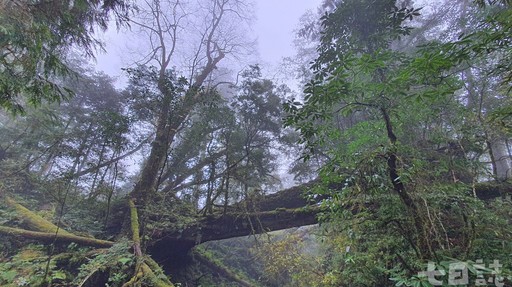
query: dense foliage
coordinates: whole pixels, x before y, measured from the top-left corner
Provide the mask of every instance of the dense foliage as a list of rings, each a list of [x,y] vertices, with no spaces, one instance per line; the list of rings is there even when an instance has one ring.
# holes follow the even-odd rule
[[[496,131],[497,123],[493,121],[493,114],[499,111],[505,119],[508,115],[491,103],[508,94],[508,70],[502,70],[510,59],[508,47],[510,18],[502,18],[511,12],[508,4],[491,5],[485,11],[473,10],[481,19],[459,39],[423,39],[420,48],[400,50],[400,43],[409,37],[419,10],[398,5],[397,1],[381,1],[378,8],[370,1],[339,1],[334,12],[324,15],[317,58],[312,65],[314,76],[306,86],[304,101],[289,102],[287,124],[300,131],[305,149],[304,159],[318,152],[326,155],[327,160],[320,174],[323,184],[312,194],[328,197],[323,203],[331,210],[324,216],[332,225],[342,243],[348,248],[343,263],[335,263],[341,286],[386,286],[395,285],[431,286],[430,278],[417,276],[429,260],[439,264],[453,259],[468,263],[475,259],[497,260],[510,267],[511,234],[507,224],[510,201],[486,203],[478,199],[474,184],[489,178],[508,179],[510,155],[499,153],[505,134]],[[489,157],[492,163],[491,168],[483,162]],[[496,90],[486,90],[490,85]]]
[[[56,77],[69,76],[73,74],[71,69],[65,63],[65,56],[68,51],[78,47],[86,56],[93,56],[94,51],[101,46],[101,42],[95,38],[94,31],[107,29],[109,21],[115,13],[116,22],[121,23],[127,15],[130,8],[127,1],[117,0],[35,1],[13,0],[0,3],[0,61],[1,65],[0,82],[0,107],[14,113],[22,113],[27,105],[32,106],[40,105],[43,101],[58,102],[71,96],[72,92],[59,84]]]
[[[250,50],[245,35],[249,4],[241,0],[181,1],[141,1],[135,11],[124,1],[32,1],[14,0],[0,3],[0,239],[0,286],[173,286],[177,282],[196,286],[417,286],[454,285],[449,270],[455,266],[468,273],[468,282],[458,285],[481,286],[482,278],[498,287],[512,285],[511,189],[512,163],[510,92],[512,88],[511,44],[512,10],[510,1],[436,1],[417,8],[411,0],[325,0],[317,12],[303,16],[296,40],[299,56],[286,62],[304,85],[302,94],[293,94],[288,87],[264,76],[259,65],[250,65],[231,77],[221,62],[238,59]],[[75,48],[90,58],[100,46],[93,31],[107,28],[110,18],[128,22],[140,38],[145,51],[135,66],[125,69],[129,79],[126,88],[116,89],[112,78],[88,68]],[[304,185],[306,200],[298,195],[299,187],[279,191],[282,162],[289,166],[288,179],[315,180]],[[213,240],[318,222],[320,226],[219,242]]]

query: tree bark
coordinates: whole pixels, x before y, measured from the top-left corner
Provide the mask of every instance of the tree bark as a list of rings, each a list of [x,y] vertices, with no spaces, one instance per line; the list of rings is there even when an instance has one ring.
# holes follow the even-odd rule
[[[432,258],[432,249],[429,243],[425,223],[417,206],[413,199],[407,191],[398,173],[396,149],[397,138],[393,130],[393,126],[387,110],[385,108],[381,108],[381,112],[386,126],[388,141],[389,139],[391,145],[390,150],[387,154],[387,167],[389,175],[389,178],[394,190],[398,195],[412,217],[417,234],[417,246],[412,246],[413,248],[418,249],[423,259],[428,259]]]
[[[501,139],[495,139],[491,140],[490,147],[491,147],[490,152],[491,158],[493,161],[493,171],[494,169],[496,179],[500,181],[504,181],[511,177],[511,161],[505,140]]]
[[[315,206],[307,208],[287,209],[280,209],[272,211],[246,213],[231,213],[212,215],[205,217],[190,225],[180,230],[161,230],[158,237],[153,237],[154,243],[148,246],[148,253],[152,255],[157,262],[165,262],[165,265],[171,265],[171,268],[178,269],[189,259],[189,251],[195,246],[201,243],[212,241],[252,235],[257,234],[296,227],[310,225],[318,223],[316,214],[321,211],[320,207]]]

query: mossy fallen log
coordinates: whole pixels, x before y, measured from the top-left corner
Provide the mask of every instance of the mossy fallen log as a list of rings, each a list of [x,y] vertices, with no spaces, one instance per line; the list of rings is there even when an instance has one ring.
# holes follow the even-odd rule
[[[46,243],[74,243],[87,246],[102,248],[107,247],[111,247],[115,242],[80,236],[69,234],[58,233],[58,234],[46,232],[32,231],[22,229],[3,226],[0,226],[0,234],[34,240]]]
[[[148,253],[158,262],[165,265],[167,270],[178,270],[189,257],[189,252],[194,246],[205,242],[255,234],[314,224],[318,223],[317,214],[323,210],[320,206],[310,206],[310,207],[291,209],[279,209],[271,211],[247,213],[232,213],[213,215],[203,218],[179,230],[172,229],[166,230],[159,230],[158,236],[153,236],[153,244],[148,246]]]
[[[140,237],[140,232],[138,214],[137,209],[132,199],[129,200],[130,216],[130,223],[132,234],[133,246],[135,253],[137,257],[141,257],[142,255]]]
[[[0,235],[15,237],[47,243],[75,243],[81,245],[99,248],[112,247],[115,242],[87,237],[77,236],[61,228],[25,207],[12,198],[5,195],[3,200],[9,207],[13,208],[19,217],[25,221],[27,227],[36,231],[4,226],[0,226]],[[162,272],[161,269],[155,261],[149,257],[144,257],[141,250],[139,223],[137,211],[134,203],[131,199],[129,202],[132,237],[134,244],[133,248],[139,260],[136,269],[135,275],[127,282],[122,286],[140,286],[140,280],[147,280],[151,282],[151,286],[160,287],[174,287],[173,283],[164,275],[160,276],[155,274],[155,270]],[[86,277],[79,286],[83,286],[95,272],[91,272],[90,276]]]
[[[36,230],[41,232],[50,233],[54,234],[58,232],[58,234],[70,236],[72,234],[61,228],[60,228],[54,224],[33,212],[17,202],[9,196],[5,196],[5,201],[7,205],[13,208],[16,212],[27,224],[30,229]]]

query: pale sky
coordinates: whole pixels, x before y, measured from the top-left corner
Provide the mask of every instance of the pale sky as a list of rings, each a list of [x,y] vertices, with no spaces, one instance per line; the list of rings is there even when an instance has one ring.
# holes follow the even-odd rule
[[[293,49],[292,42],[294,38],[294,30],[298,27],[299,19],[308,9],[315,10],[320,4],[322,0],[255,0],[257,20],[255,24],[254,29],[257,35],[261,60],[265,63],[269,63],[274,64],[279,62],[283,57],[293,55]]]
[[[258,61],[267,73],[272,73],[271,70],[275,69],[283,57],[294,55],[293,43],[294,35],[294,30],[298,27],[299,19],[308,9],[315,10],[320,4],[322,0],[254,0],[256,19],[253,28],[258,45],[259,60]],[[123,35],[118,34],[114,28],[109,30],[102,38],[107,44],[106,49],[109,53],[97,55],[97,69],[103,71],[112,76],[124,78],[121,68],[126,67],[128,61],[124,45],[115,43],[122,43]],[[117,85],[123,86],[122,82]]]

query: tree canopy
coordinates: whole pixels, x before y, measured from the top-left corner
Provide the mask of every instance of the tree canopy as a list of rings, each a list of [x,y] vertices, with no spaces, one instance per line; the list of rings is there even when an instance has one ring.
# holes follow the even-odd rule
[[[96,49],[101,49],[101,43],[95,36],[95,31],[107,29],[109,21],[113,16],[119,24],[127,17],[130,8],[129,1],[115,0],[32,1],[18,0],[4,1],[0,4],[0,29],[1,35],[0,46],[2,70],[0,76],[0,107],[15,114],[22,113],[27,105],[36,106],[40,105],[43,101],[56,102],[69,98],[72,94],[70,90],[59,84],[58,77],[72,75],[72,70],[66,65],[65,56],[68,51],[78,48],[87,56],[92,57]]]
[[[253,42],[248,36],[252,4],[241,0],[181,1],[162,0],[136,1],[136,7],[125,1],[14,1],[0,3],[0,62],[0,220],[0,286],[175,286],[179,284],[195,286],[423,286],[453,286],[454,265],[468,273],[468,281],[458,285],[480,286],[483,278],[497,286],[509,286],[512,279],[511,183],[512,169],[511,120],[510,1],[435,1],[421,7],[409,0],[328,0],[302,18],[296,37],[298,55],[286,62],[303,85],[298,93],[267,74],[265,65],[251,64],[233,72],[231,64],[251,54]],[[131,67],[124,69],[129,78],[126,87],[115,88],[114,79],[87,66],[86,61],[101,46],[94,31],[108,28],[110,19],[126,25],[138,38],[141,50]],[[320,226],[270,233],[276,230],[315,224]],[[300,185],[283,189],[283,182],[292,178]],[[217,240],[249,235],[251,240],[239,239],[221,242]]]

